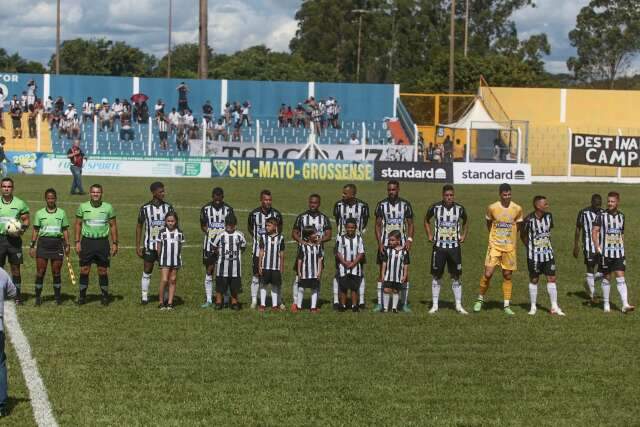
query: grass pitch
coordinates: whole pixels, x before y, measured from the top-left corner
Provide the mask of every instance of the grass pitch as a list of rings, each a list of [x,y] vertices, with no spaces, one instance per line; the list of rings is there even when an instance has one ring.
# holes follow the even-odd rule
[[[198,214],[215,184],[225,187],[226,201],[238,211],[240,229],[246,232],[247,212],[257,206],[260,189],[271,188],[275,207],[285,214],[285,231],[288,236],[296,213],[306,210],[306,195],[318,191],[323,198],[322,211],[329,215],[343,183],[166,179],[167,199],[176,206],[189,245],[178,280],[179,305],[174,312],[160,312],[154,304],[139,306],[141,263],[133,249],[137,208],[149,198],[148,179],[84,178],[85,186],[95,181],[105,185],[105,200],[115,205],[120,231],[121,252],[112,260],[111,280],[112,304],[104,309],[95,298],[82,308],[73,304],[77,291],[63,274],[63,291],[68,297],[60,308],[53,303],[50,275],[46,277],[44,305],[33,307],[34,261],[27,256],[23,271],[23,289],[29,297],[18,315],[28,337],[60,425],[270,425],[281,424],[410,425],[637,424],[637,387],[640,371],[637,361],[639,314],[604,313],[585,304],[582,260],[571,257],[576,214],[596,191],[605,195],[614,185],[538,185],[514,188],[513,199],[529,213],[533,195],[546,194],[555,220],[553,239],[558,261],[559,302],[568,317],[554,318],[541,309],[535,317],[528,316],[528,281],[523,247],[519,245],[519,270],[514,277],[515,318],[507,318],[502,312],[499,274],[493,280],[486,311],[461,317],[453,311],[449,279],[444,280],[440,313],[431,317],[426,312],[430,305],[429,246],[421,226],[427,207],[440,198],[440,185],[401,184],[401,196],[411,201],[416,212],[416,236],[410,269],[412,314],[335,313],[330,309],[333,262],[327,262],[321,295],[326,302],[320,314],[258,313],[249,309],[250,257],[245,252],[242,302],[246,305],[240,313],[199,309],[204,297]],[[485,207],[498,198],[495,186],[457,186],[456,199],[470,211],[470,234],[463,248],[463,303],[469,311],[476,295],[486,248]],[[640,193],[634,186],[614,186],[622,194],[621,209],[627,216],[626,238],[630,301],[637,304],[638,228]],[[42,206],[43,190],[52,185],[60,191],[59,202],[71,218],[83,197],[67,195],[71,177],[20,177],[16,177],[16,195],[28,201],[33,213]],[[7,341],[12,412],[2,425],[28,426],[34,424],[28,395],[14,351]],[[387,194],[383,183],[360,183],[358,196],[374,207]],[[287,245],[284,299],[290,305],[294,244]],[[370,308],[375,298],[376,267],[372,255],[367,266],[367,301]],[[374,254],[374,233],[371,225],[366,236],[368,252]],[[538,301],[549,308],[545,285],[540,286]],[[88,293],[100,293],[94,275]],[[157,290],[158,271],[153,274],[152,289]],[[617,292],[612,289],[612,302],[619,307]]]

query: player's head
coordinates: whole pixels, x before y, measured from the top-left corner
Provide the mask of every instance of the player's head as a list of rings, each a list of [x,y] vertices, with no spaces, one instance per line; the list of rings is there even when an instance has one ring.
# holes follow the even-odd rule
[[[396,230],[394,230],[388,233],[388,246],[392,248],[397,248],[401,243],[401,235],[400,231]]]
[[[57,194],[56,190],[52,188],[47,188],[49,189],[45,190],[44,197],[48,208],[52,209],[55,208],[57,200]]]
[[[351,237],[352,237],[356,234],[357,228],[357,221],[353,218],[348,218],[345,222],[345,226],[346,234]]]
[[[607,208],[612,211],[617,209],[619,203],[620,197],[619,193],[614,191],[612,191],[607,194]]]
[[[179,222],[178,215],[173,211],[169,211],[165,216],[165,224],[168,229],[172,230],[178,227]]]
[[[508,183],[504,183],[499,186],[499,194],[501,202],[505,203],[509,203],[511,201],[512,193],[511,195],[512,190],[510,185]]]
[[[536,211],[543,212],[547,210],[548,208],[548,201],[546,197],[542,195],[535,195],[533,199],[533,206]]]
[[[237,219],[235,215],[236,214],[231,213],[225,217],[225,229],[227,232],[231,232],[235,231],[237,224]]]
[[[309,196],[308,201],[308,207],[310,211],[314,212],[318,211],[319,208],[321,203],[321,199],[320,195],[314,193]]]
[[[602,205],[602,198],[600,194],[596,193],[591,196],[591,207],[593,208],[600,209]]]
[[[155,199],[160,200],[164,200],[165,194],[165,188],[163,183],[159,181],[158,181],[151,183],[150,187],[150,191]]]
[[[260,194],[260,198],[261,208],[264,210],[269,210],[272,206],[272,195],[270,190],[266,189],[263,189]]]
[[[387,190],[388,198],[394,200],[398,197],[399,191],[399,182],[396,180],[391,180],[387,182]]]
[[[342,195],[342,200],[345,202],[349,202],[353,200],[356,196],[357,192],[357,188],[355,184],[350,183],[343,186]]]
[[[73,140],[73,144],[75,147],[79,147],[80,145],[80,141],[81,143],[80,139],[77,138]]]
[[[449,184],[445,184],[442,188],[442,196],[443,200],[446,205],[452,205],[455,199],[455,194],[453,185]]]
[[[303,240],[312,241],[317,234],[317,230],[312,226],[304,226],[302,230],[302,236]]]
[[[0,136],[0,145],[4,145],[6,142],[6,138],[4,136]]]
[[[265,226],[267,234],[271,235],[277,233],[278,227],[278,222],[276,218],[270,217],[272,218],[268,218],[265,222]]]
[[[89,191],[90,195],[90,200],[96,202],[101,201],[103,193],[103,189],[101,185],[99,184],[92,184]]]
[[[12,196],[14,187],[14,183],[12,179],[8,177],[4,177],[0,182],[0,185],[2,193],[2,196],[8,197]]]
[[[224,192],[222,188],[220,187],[214,187],[212,191],[212,200],[215,205],[218,205],[222,203],[224,199]]]

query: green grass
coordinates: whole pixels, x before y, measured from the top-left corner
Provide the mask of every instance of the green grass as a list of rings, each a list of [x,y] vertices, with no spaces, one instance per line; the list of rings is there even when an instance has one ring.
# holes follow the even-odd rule
[[[198,207],[208,201],[212,185],[223,185],[227,202],[238,210],[241,229],[245,230],[247,211],[257,206],[259,190],[270,187],[274,194],[274,206],[289,214],[303,212],[309,192],[319,192],[323,198],[322,210],[328,214],[340,193],[341,183],[166,179],[168,198],[178,209],[190,248],[185,249],[185,268],[179,272],[178,293],[183,302],[174,312],[159,312],[154,304],[139,306],[139,283],[142,263],[131,249],[123,249],[112,263],[111,283],[115,301],[106,309],[96,300],[80,308],[73,304],[76,293],[64,275],[63,291],[70,298],[59,308],[49,299],[37,309],[30,298],[18,314],[31,344],[60,425],[264,425],[287,424],[518,425],[637,424],[637,385],[640,375],[637,359],[639,314],[605,313],[584,304],[582,260],[571,257],[576,212],[587,203],[592,192],[607,193],[611,185],[540,185],[514,188],[514,199],[528,211],[533,194],[547,194],[556,223],[553,240],[558,260],[559,300],[567,318],[550,317],[543,309],[533,318],[527,315],[528,299],[525,254],[520,246],[519,271],[514,277],[515,318],[507,318],[501,311],[500,279],[494,279],[489,295],[488,309],[477,315],[459,316],[453,310],[449,279],[443,285],[441,311],[429,317],[430,279],[427,273],[430,251],[420,224],[428,205],[441,197],[439,185],[401,184],[401,195],[412,202],[418,219],[410,273],[413,314],[334,313],[327,303],[319,315],[282,313],[261,315],[247,308],[238,313],[200,310],[203,294]],[[494,186],[458,186],[457,198],[470,212],[471,229],[463,251],[464,304],[469,310],[476,295],[486,248],[484,208],[498,196]],[[97,180],[105,186],[105,198],[117,209],[121,245],[133,246],[137,208],[148,196],[149,179],[85,178],[85,185]],[[632,304],[639,299],[636,276],[640,193],[634,186],[615,186],[622,193],[622,210],[627,214],[628,280]],[[52,185],[60,190],[60,205],[72,214],[82,198],[65,195],[71,179],[66,177],[17,177],[16,194],[30,201],[41,200],[43,190]],[[12,348],[8,344],[11,394],[15,404],[11,415],[2,425],[33,425],[28,395]],[[384,183],[359,184],[359,196],[374,206],[385,194]],[[295,247],[290,243],[287,250],[284,298],[290,304],[291,263]],[[29,257],[23,269],[23,289],[33,293],[34,263]],[[375,262],[367,264],[368,304],[375,298]],[[248,307],[250,277],[249,256],[245,256],[243,303]],[[331,301],[332,262],[323,278],[322,298]],[[549,308],[545,287],[540,287],[539,302]],[[373,254],[373,226],[365,238]],[[285,216],[285,228],[289,234],[294,216]],[[89,293],[99,293],[93,275]],[[48,275],[44,292],[53,293]],[[33,213],[44,203],[30,202]],[[158,275],[154,272],[152,289],[157,289]],[[611,300],[619,306],[615,288]]]

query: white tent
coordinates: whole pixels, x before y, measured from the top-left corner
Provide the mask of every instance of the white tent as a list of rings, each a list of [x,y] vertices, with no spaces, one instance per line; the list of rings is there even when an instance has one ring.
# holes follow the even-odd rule
[[[439,125],[442,127],[457,129],[463,129],[467,130],[471,129],[478,130],[504,130],[505,128],[493,119],[484,106],[482,100],[477,96],[474,102],[463,116],[457,121],[453,123]]]

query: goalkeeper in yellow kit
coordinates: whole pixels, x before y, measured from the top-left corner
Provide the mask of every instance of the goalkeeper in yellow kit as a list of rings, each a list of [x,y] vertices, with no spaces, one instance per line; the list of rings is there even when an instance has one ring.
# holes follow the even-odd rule
[[[523,211],[521,207],[511,201],[511,189],[510,184],[500,184],[499,191],[500,200],[492,204],[487,208],[486,217],[487,228],[489,232],[489,242],[485,262],[484,274],[480,280],[479,296],[473,307],[474,312],[480,312],[484,301],[484,297],[487,291],[496,267],[500,266],[502,270],[503,282],[504,312],[509,315],[514,314],[510,306],[512,291],[512,274],[517,268],[517,258],[516,253],[518,230],[523,222]]]

